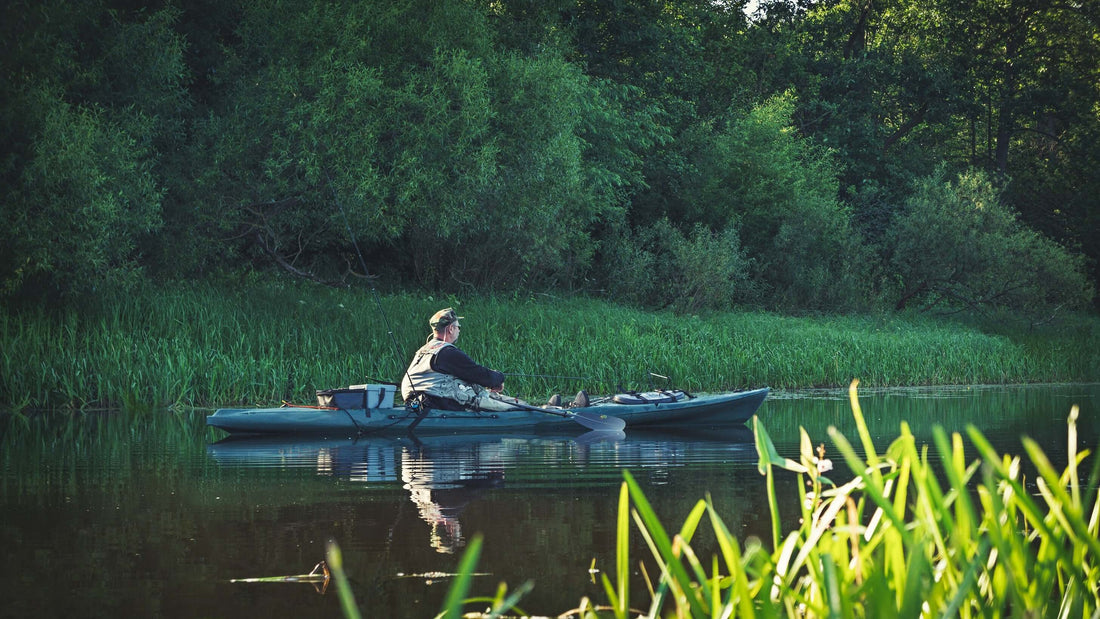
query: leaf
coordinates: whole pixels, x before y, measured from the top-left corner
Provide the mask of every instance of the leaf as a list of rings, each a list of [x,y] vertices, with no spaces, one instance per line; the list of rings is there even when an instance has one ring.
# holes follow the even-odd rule
[[[469,591],[472,579],[472,575],[475,571],[479,557],[483,539],[482,534],[476,534],[471,540],[461,559],[457,570],[458,576],[452,584],[444,601],[441,617],[445,619],[459,619],[462,615],[462,608]]]
[[[806,473],[808,468],[779,454],[762,423],[757,416],[753,416],[753,425],[758,456],[758,471],[762,474],[766,474],[767,467],[773,465],[797,473]]]
[[[624,470],[623,474],[630,491],[630,495],[634,502],[636,518],[641,522],[643,531],[650,543],[655,559],[660,561],[671,586],[690,607],[694,616],[707,616],[704,605],[696,593],[693,583],[681,561],[681,553],[672,543],[641,489],[629,471]]]

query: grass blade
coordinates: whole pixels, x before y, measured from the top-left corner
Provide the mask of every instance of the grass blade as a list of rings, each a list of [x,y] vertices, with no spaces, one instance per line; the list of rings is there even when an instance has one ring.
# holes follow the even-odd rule
[[[342,553],[335,541],[329,541],[326,552],[326,560],[333,576],[344,616],[348,619],[357,619],[361,617],[346,575],[343,569]]]
[[[481,534],[476,534],[471,540],[460,561],[457,572],[458,576],[452,584],[444,601],[443,608],[439,616],[443,619],[460,619],[462,615],[462,609],[470,588],[472,577],[479,559],[483,539]]]

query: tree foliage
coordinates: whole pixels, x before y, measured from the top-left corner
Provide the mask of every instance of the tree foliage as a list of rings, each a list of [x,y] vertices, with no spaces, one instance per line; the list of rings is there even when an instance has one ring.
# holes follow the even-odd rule
[[[0,68],[5,86],[0,108],[5,144],[0,173],[7,187],[1,206],[0,292],[31,290],[58,293],[132,281],[142,268],[141,240],[160,229],[163,193],[157,173],[157,148],[178,124],[171,117],[186,107],[187,96],[183,86],[182,38],[172,29],[178,14],[172,10],[126,15],[94,2],[72,7],[59,1],[29,6],[11,2],[4,10],[5,56]]]
[[[720,233],[698,223],[685,235],[665,218],[649,225],[617,230],[615,235],[608,234],[607,248],[601,259],[605,274],[600,284],[615,298],[645,306],[669,307],[682,312],[694,312],[708,308],[761,304],[761,292],[753,276],[753,262],[743,249],[737,227],[733,224]]]
[[[920,180],[903,213],[897,217],[889,233],[891,252],[890,263],[900,285],[897,309],[916,303],[945,311],[1009,309],[1034,317],[1045,317],[1057,309],[1081,307],[1094,293],[1085,277],[1082,261],[1052,241],[1021,225],[1016,214],[1001,201],[999,194],[983,172],[976,171],[959,175],[956,181],[947,181],[942,173]]]
[[[583,290],[637,303],[689,311],[749,304],[788,310],[840,310],[888,303],[901,306],[1006,307],[1029,312],[1076,304],[1089,289],[1081,273],[1096,275],[1099,198],[1094,170],[1100,155],[1100,43],[1094,35],[1100,15],[1090,3],[989,0],[960,4],[943,0],[770,0],[746,16],[743,3],[676,0],[429,1],[338,0],[161,3],[51,0],[7,3],[1,11],[0,176],[8,189],[0,203],[0,293],[9,298],[49,291],[76,295],[112,283],[276,268],[335,285],[366,274],[431,290]],[[922,235],[920,218],[942,219],[952,234]],[[981,247],[949,248],[980,230]],[[1044,276],[1019,281],[1021,259]],[[933,246],[936,260],[917,259]]]
[[[790,124],[795,101],[787,94],[770,99],[741,117],[731,119],[710,143],[711,148],[697,164],[701,184],[693,201],[703,212],[703,220],[717,224],[720,219],[736,222],[742,232],[745,251],[757,261],[759,287],[769,289],[771,305],[790,308],[836,309],[855,293],[854,264],[859,252],[860,239],[850,230],[848,210],[837,200],[837,171],[833,153],[796,133]]]
[[[417,14],[444,39],[458,37],[451,48],[424,49],[421,35],[410,40],[403,60],[389,36],[369,37],[374,29],[410,17],[385,3],[344,5],[320,2],[304,13],[278,5],[255,7],[242,18],[243,36],[232,64],[229,91],[210,116],[196,121],[211,173],[200,181],[219,204],[201,209],[208,227],[234,239],[235,252],[242,256],[267,256],[295,272],[322,273],[347,268],[351,236],[363,243],[372,259],[369,271],[397,270],[424,285],[516,286],[530,281],[566,285],[587,267],[593,248],[587,233],[596,219],[620,217],[625,207],[619,188],[638,180],[639,149],[661,133],[661,127],[631,124],[645,119],[623,105],[630,89],[587,77],[553,51],[528,57],[505,50],[490,54],[483,42],[490,37],[486,24],[465,2],[424,3]],[[316,40],[356,41],[355,45],[330,48],[311,45]],[[370,20],[372,7],[390,11],[380,25]],[[460,33],[449,28],[457,20],[467,25]],[[296,50],[295,54],[273,53],[276,49]],[[268,28],[274,13],[279,27]]]

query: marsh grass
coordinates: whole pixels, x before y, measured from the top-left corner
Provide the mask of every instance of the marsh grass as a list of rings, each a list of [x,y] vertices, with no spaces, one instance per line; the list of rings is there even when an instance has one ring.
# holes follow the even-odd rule
[[[875,451],[852,382],[850,399],[862,457],[843,434],[830,430],[833,447],[857,475],[835,484],[826,475],[831,463],[803,431],[799,461],[779,457],[761,421],[754,421],[760,473],[766,476],[773,527],[771,540],[739,540],[731,533],[709,499],[700,500],[676,532],[667,531],[629,471],[621,487],[614,573],[601,576],[608,603],[597,606],[585,598],[570,615],[587,619],[641,617],[1095,617],[1100,611],[1100,500],[1097,493],[1100,470],[1094,457],[1088,474],[1082,468],[1091,454],[1076,451],[1076,406],[1068,418],[1069,459],[1066,469],[1057,472],[1037,444],[1024,439],[1024,450],[1038,477],[1024,480],[1020,457],[997,453],[974,426],[966,432],[978,457],[968,456],[962,435],[936,431],[934,442],[939,457],[930,457],[928,447],[919,447],[904,422],[899,437],[882,454]],[[791,497],[778,497],[773,480],[783,470],[799,477],[797,504],[801,525],[793,531],[780,530],[779,505],[792,506]],[[718,551],[710,558],[698,555],[691,544],[704,528],[713,533]],[[650,553],[645,559],[629,556],[631,534],[641,535]],[[640,592],[629,587],[636,560],[646,578],[646,589]],[[510,616],[500,594],[490,615],[463,616]],[[445,616],[458,616],[452,606]]]
[[[795,318],[757,312],[732,312],[700,316],[642,311],[588,299],[544,296],[455,298],[405,294],[376,297],[368,289],[339,290],[283,281],[259,281],[236,287],[180,284],[77,306],[0,311],[0,407],[7,409],[116,407],[146,409],[276,404],[283,400],[310,402],[314,390],[378,380],[397,382],[410,357],[427,336],[426,318],[439,308],[454,305],[465,318],[460,346],[483,364],[505,372],[586,377],[582,380],[510,377],[505,388],[515,395],[535,399],[585,388],[592,393],[670,385],[650,372],[671,377],[671,385],[691,391],[719,391],[766,385],[776,388],[841,386],[857,375],[869,386],[1082,381],[1100,376],[1100,329],[1087,319],[1075,332],[1013,338],[955,324],[891,316]]]

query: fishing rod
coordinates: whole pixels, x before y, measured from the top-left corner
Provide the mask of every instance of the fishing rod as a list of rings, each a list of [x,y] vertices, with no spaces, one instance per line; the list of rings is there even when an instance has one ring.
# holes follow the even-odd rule
[[[648,371],[649,377],[649,383],[652,390],[659,391],[664,391],[661,387],[656,386],[652,378],[658,378],[663,379],[667,381],[671,381],[671,377],[655,373],[651,370]]]
[[[325,176],[336,203],[340,211],[350,238],[356,250],[357,255],[365,276],[370,283],[370,288],[375,302],[381,315],[395,352],[395,357],[400,365],[401,353],[388,318],[381,303],[380,297],[375,287],[364,259],[341,202],[336,192],[330,176],[325,169]],[[406,367],[405,374],[411,386],[412,382]]]
[[[671,381],[671,377],[656,373],[648,369],[646,379],[650,389],[659,392],[665,392],[665,389],[656,385],[653,379],[655,378],[662,379],[666,381]],[[621,383],[618,383],[617,388],[620,392],[629,393],[638,393],[634,390],[625,389]]]
[[[562,379],[587,380],[592,380],[592,377],[572,376],[551,375],[539,374],[513,373],[506,372],[504,374],[508,376],[535,378]]]

